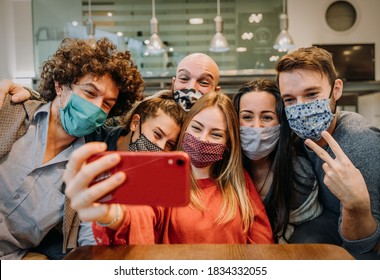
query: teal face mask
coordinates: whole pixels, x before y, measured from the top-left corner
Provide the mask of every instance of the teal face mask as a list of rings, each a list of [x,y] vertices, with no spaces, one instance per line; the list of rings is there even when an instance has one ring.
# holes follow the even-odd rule
[[[60,118],[62,125],[65,130],[69,135],[77,137],[81,137],[89,134],[96,130],[100,126],[104,123],[107,117],[107,113],[102,109],[76,94],[71,94],[70,98],[68,102],[64,108],[60,109]]]

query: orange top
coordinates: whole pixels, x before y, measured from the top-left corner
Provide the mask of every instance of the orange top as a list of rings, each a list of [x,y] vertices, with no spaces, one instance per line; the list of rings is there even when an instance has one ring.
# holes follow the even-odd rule
[[[124,224],[117,232],[105,227],[93,223],[93,231],[97,243],[105,245],[114,244],[197,244],[205,243],[208,244],[246,244],[273,243],[273,239],[271,227],[263,204],[249,176],[246,174],[245,178],[249,192],[254,213],[254,221],[248,231],[244,233],[240,210],[236,215],[235,219],[227,223],[216,223],[215,220],[220,210],[222,199],[221,193],[218,189],[215,181],[210,179],[201,179],[197,181],[203,192],[202,197],[202,202],[206,210],[201,210],[191,206],[167,208],[159,207],[122,205],[125,211]]]

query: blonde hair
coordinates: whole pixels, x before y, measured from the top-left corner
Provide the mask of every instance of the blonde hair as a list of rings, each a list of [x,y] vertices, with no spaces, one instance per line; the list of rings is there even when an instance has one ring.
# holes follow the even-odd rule
[[[227,136],[226,149],[222,159],[211,166],[210,177],[217,181],[219,189],[222,195],[222,205],[215,222],[222,223],[226,223],[234,219],[238,210],[240,210],[242,217],[244,231],[248,230],[254,219],[254,214],[245,180],[240,143],[240,135],[238,123],[238,117],[231,100],[227,95],[221,93],[211,92],[203,96],[196,102],[188,113],[183,124],[178,143],[181,145],[183,140],[184,134],[194,116],[203,110],[210,107],[217,107],[224,114],[227,126],[226,130]],[[200,209],[205,210],[200,200],[200,196],[202,192],[197,183],[196,179],[192,175],[191,198],[192,205]]]

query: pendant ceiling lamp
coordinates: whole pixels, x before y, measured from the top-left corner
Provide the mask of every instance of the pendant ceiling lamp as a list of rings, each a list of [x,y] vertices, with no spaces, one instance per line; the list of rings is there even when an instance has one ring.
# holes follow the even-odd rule
[[[96,42],[95,35],[95,25],[92,18],[91,1],[92,0],[89,0],[88,3],[88,19],[86,25],[88,38],[88,42],[89,42],[91,46],[95,46]]]
[[[283,0],[283,11],[281,15],[280,13],[280,29],[281,29],[280,33],[277,37],[276,39],[273,47],[280,52],[287,52],[295,47],[293,39],[292,39],[287,30],[288,28],[287,4],[287,0]]]
[[[220,0],[217,0],[217,15],[214,19],[216,28],[216,32],[210,43],[209,50],[213,52],[225,52],[229,50],[229,48],[227,40],[223,34],[223,20],[220,14]]]
[[[147,45],[147,49],[148,53],[153,54],[160,54],[164,52],[165,52],[165,47],[163,43],[158,34],[158,21],[156,17],[155,16],[155,0],[152,0],[152,17],[150,22],[151,32],[151,36]]]

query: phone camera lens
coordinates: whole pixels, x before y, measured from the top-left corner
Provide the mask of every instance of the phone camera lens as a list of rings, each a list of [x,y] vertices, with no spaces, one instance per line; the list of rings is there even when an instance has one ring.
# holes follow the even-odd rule
[[[182,159],[177,159],[177,165],[180,166],[184,165],[185,161]]]

